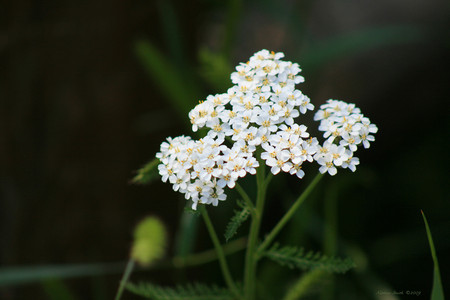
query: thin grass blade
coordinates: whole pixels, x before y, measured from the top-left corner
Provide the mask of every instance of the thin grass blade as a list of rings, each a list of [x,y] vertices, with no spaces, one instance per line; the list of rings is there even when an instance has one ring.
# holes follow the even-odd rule
[[[445,300],[444,295],[441,278],[440,275],[438,259],[437,257],[435,248],[431,233],[426,217],[423,211],[421,211],[424,221],[431,252],[432,257],[434,265],[433,287],[432,288],[431,300]]]

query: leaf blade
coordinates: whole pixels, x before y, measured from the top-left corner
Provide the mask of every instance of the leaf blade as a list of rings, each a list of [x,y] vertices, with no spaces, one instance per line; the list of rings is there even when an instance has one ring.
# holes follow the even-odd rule
[[[171,62],[166,57],[163,53],[159,50],[148,40],[140,40],[135,43],[135,53],[147,72],[159,86],[161,90],[165,94],[175,110],[179,113],[180,116],[184,121],[186,116],[195,104],[198,95],[197,86],[193,83],[191,78],[185,78]]]
[[[429,226],[425,215],[423,211],[421,211],[422,215],[425,225],[427,235],[433,261],[434,264],[433,283],[432,291],[431,296],[431,300],[445,300],[444,295],[441,278],[440,276],[439,265],[434,244]]]

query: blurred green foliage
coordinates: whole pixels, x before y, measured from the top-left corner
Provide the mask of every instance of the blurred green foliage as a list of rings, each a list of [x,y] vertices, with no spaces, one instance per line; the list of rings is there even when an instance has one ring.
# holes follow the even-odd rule
[[[48,266],[20,267],[2,268],[0,274],[0,286],[6,286],[17,285],[54,278],[68,278],[90,276],[94,276],[102,274],[115,273],[121,273],[125,264],[123,263],[111,263],[107,264],[84,264],[86,265],[79,264],[59,266],[55,265]]]

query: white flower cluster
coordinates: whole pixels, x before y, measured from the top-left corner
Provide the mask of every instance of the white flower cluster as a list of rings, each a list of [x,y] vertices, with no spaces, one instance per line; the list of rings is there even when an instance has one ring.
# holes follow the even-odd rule
[[[256,146],[265,141],[267,135],[277,131],[280,124],[292,125],[296,117],[314,108],[308,97],[302,94],[300,90],[295,90],[295,85],[304,81],[303,77],[297,74],[301,71],[298,64],[280,60],[285,54],[277,53],[262,50],[253,55],[247,63],[241,63],[231,75],[232,82],[236,84],[225,93],[207,97],[206,101],[199,103],[189,114],[193,131],[206,126],[211,130],[209,135],[222,137],[229,136],[233,141],[246,140],[249,145]]]
[[[304,159],[312,159],[310,152],[315,147],[314,143],[303,143],[302,138],[310,136],[306,133],[306,127],[294,124],[294,118],[314,108],[308,97],[295,89],[295,85],[305,80],[297,74],[301,71],[297,64],[280,60],[285,54],[262,50],[253,55],[248,63],[239,65],[231,76],[232,81],[235,85],[225,93],[207,97],[205,101],[199,103],[189,114],[193,131],[205,127],[210,129],[203,139],[196,141],[188,137],[178,137],[163,143],[157,156],[162,162],[158,167],[163,181],[172,183],[174,190],[184,193],[186,198],[192,200],[194,210],[198,203],[217,205],[219,200],[226,200],[223,187],[233,188],[237,179],[249,173],[254,175],[259,164],[253,154],[258,146],[263,144],[266,150],[277,144],[276,149],[281,149],[282,140],[286,139],[286,145],[293,153],[286,158],[281,157],[285,163],[282,167],[283,171],[294,173],[300,177],[304,176],[300,166]],[[266,158],[268,154],[262,153],[269,166],[273,163],[272,158]],[[224,144],[225,138],[232,140],[231,148]],[[275,173],[277,166],[277,160],[272,169]],[[301,151],[307,151],[306,155]]]
[[[209,135],[199,140],[194,140],[189,137],[182,136],[174,138],[168,138],[166,142],[162,142],[160,150],[155,156],[162,162],[158,166],[159,173],[162,177],[163,182],[169,181],[173,186],[174,190],[185,194],[186,199],[192,199],[193,203],[192,208],[196,209],[198,203],[217,205],[219,200],[222,201],[226,199],[226,195],[223,189],[226,186],[233,188],[237,179],[244,176],[248,173],[252,174],[256,174],[256,169],[259,165],[258,161],[252,156],[248,146],[242,141],[236,142],[231,149],[223,145],[224,139],[219,137],[213,138]]]
[[[305,139],[309,137],[309,135],[306,131],[306,126],[302,125],[294,124],[291,126],[281,125],[277,133],[270,135],[267,143],[261,144],[264,151],[261,155],[261,158],[265,160],[267,165],[271,167],[271,173],[276,174],[282,171],[294,174],[300,178],[304,177],[304,173],[301,167],[302,163],[305,161],[313,162],[313,156],[316,152],[318,148],[318,142],[316,138]]]
[[[319,130],[324,132],[323,137],[327,139],[313,158],[321,165],[319,170],[322,173],[328,172],[331,176],[337,173],[336,165],[343,168],[348,168],[354,172],[359,163],[359,159],[353,156],[359,145],[363,144],[364,148],[370,148],[370,143],[376,139],[370,134],[378,132],[376,125],[372,124],[369,119],[362,114],[359,108],[352,104],[337,100],[329,99],[327,103],[322,105],[315,115],[314,120],[320,120]]]
[[[354,171],[359,161],[352,155],[358,144],[363,143],[366,149],[374,137],[368,134],[376,132],[376,126],[363,116],[355,106],[341,101],[331,100],[316,114],[315,119],[321,121],[320,130],[325,131],[326,142],[322,147],[316,138],[311,138],[305,126],[294,123],[294,118],[314,109],[309,98],[294,86],[304,81],[303,77],[298,75],[301,70],[298,64],[281,60],[285,54],[261,50],[253,55],[247,63],[241,63],[231,75],[231,79],[234,84],[226,93],[209,96],[190,111],[189,116],[194,131],[205,127],[209,129],[205,137],[197,141],[185,136],[169,139],[161,145],[160,151],[157,155],[161,162],[158,168],[164,182],[168,181],[173,185],[173,189],[180,192],[193,201],[192,208],[196,209],[198,203],[218,205],[219,200],[226,200],[225,187],[233,188],[240,177],[244,177],[247,173],[255,174],[260,162],[253,156],[258,147],[262,158],[274,174],[284,171],[302,178],[305,174],[301,168],[303,161],[316,161],[321,165],[320,172],[328,172],[333,176],[337,171],[335,166],[346,167]],[[230,141],[231,146],[225,145],[225,140]]]

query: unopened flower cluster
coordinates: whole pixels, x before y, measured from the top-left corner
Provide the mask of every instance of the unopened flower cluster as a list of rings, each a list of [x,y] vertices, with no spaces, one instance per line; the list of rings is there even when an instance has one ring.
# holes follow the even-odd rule
[[[319,145],[318,139],[310,137],[306,127],[295,123],[294,119],[314,108],[307,96],[295,88],[296,84],[302,83],[305,79],[299,75],[300,69],[298,64],[281,60],[285,54],[263,50],[254,54],[247,63],[241,63],[231,75],[231,79],[234,85],[226,93],[208,96],[205,101],[201,101],[189,114],[193,131],[206,127],[209,131],[204,138],[197,140],[187,137],[168,138],[167,142],[162,143],[160,151],[157,155],[161,162],[158,168],[164,182],[168,181],[173,185],[173,189],[180,192],[193,201],[192,207],[196,209],[198,203],[218,205],[218,201],[226,200],[225,187],[233,188],[240,177],[244,177],[247,173],[255,174],[259,163],[255,155],[255,150],[260,149],[260,158],[270,167],[273,174],[283,171],[302,178],[305,174],[301,168],[303,162],[316,160],[321,166],[320,171],[333,175],[337,172],[335,166],[347,167],[354,171],[359,161],[352,154],[361,142],[366,148],[373,139],[370,133],[376,133],[376,127],[352,105],[341,101],[329,100],[316,115],[314,119],[321,120],[320,130],[324,130],[325,144]]]

